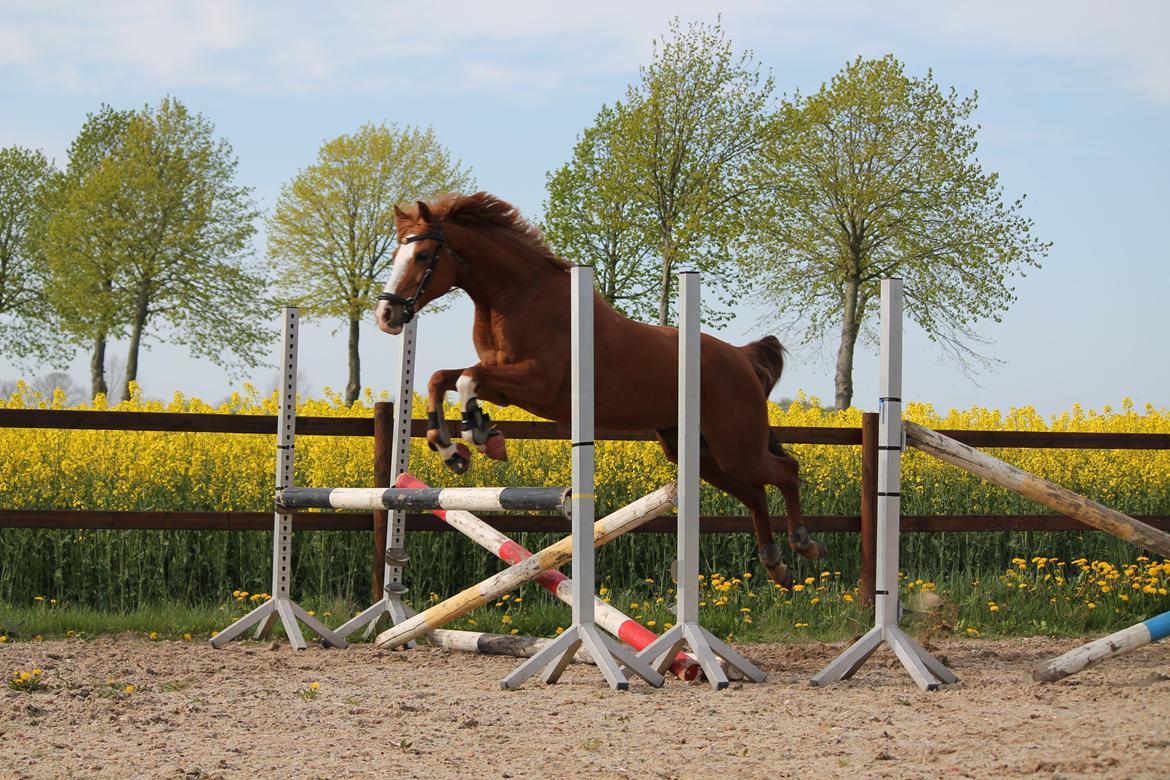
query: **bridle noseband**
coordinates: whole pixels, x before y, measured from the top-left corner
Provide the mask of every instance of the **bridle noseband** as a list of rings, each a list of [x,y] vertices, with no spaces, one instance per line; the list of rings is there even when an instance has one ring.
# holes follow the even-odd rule
[[[421,279],[412,297],[405,298],[395,293],[382,292],[378,297],[378,301],[384,301],[401,306],[403,310],[402,324],[406,324],[412,320],[416,312],[416,304],[430,282],[438,263],[439,257],[444,248],[458,262],[461,267],[466,270],[468,266],[467,262],[449,247],[445,246],[445,237],[441,229],[437,227],[426,232],[406,237],[401,243],[404,245],[426,240],[434,240],[437,244],[428,266]]]

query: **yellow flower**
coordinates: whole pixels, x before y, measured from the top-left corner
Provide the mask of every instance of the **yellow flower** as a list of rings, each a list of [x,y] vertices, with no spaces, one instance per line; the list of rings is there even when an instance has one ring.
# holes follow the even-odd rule
[[[314,691],[318,690],[320,686],[319,682],[314,681],[309,683],[308,688]]]
[[[502,624],[507,625],[511,624],[514,621],[510,615],[504,614],[500,619]]]
[[[125,693],[134,693],[136,689],[134,685],[128,684],[123,689]]]

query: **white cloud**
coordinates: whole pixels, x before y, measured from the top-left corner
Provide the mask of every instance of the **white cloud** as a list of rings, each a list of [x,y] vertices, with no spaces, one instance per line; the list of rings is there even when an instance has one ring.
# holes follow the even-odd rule
[[[128,83],[172,89],[201,85],[258,94],[372,88],[426,83],[430,89],[459,90],[469,77],[479,88],[520,91],[555,89],[572,80],[613,73],[631,73],[650,56],[650,39],[663,33],[670,18],[711,20],[716,10],[701,0],[642,2],[607,0],[575,4],[522,0],[506,3],[459,0],[432,3],[346,2],[332,6],[303,2],[208,0],[190,3],[173,0],[117,0],[88,4],[11,0],[0,3],[0,75],[45,86],[97,91]],[[721,6],[732,41],[791,52],[846,48],[858,52],[882,40],[951,45],[970,51],[1006,50],[1019,54],[1062,59],[1093,68],[1111,82],[1158,102],[1170,102],[1170,49],[1161,38],[1170,24],[1170,4],[1149,0],[1112,3],[1002,0],[960,4],[903,0],[894,3],[731,0]]]

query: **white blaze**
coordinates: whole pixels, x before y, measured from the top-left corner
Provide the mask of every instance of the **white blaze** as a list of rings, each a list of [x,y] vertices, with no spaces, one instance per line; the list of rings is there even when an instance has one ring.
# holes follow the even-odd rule
[[[398,294],[397,288],[404,277],[415,252],[416,243],[408,243],[399,246],[396,251],[390,277],[384,288],[385,293]],[[387,301],[379,300],[375,313],[375,321],[382,330],[395,335],[401,332],[401,326],[391,327],[387,325],[387,311],[390,305]]]

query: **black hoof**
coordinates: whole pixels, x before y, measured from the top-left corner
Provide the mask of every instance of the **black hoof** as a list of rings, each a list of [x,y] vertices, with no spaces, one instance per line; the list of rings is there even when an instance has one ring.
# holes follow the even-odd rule
[[[455,454],[443,462],[452,471],[457,474],[464,474],[470,469],[470,460],[459,454]]]

